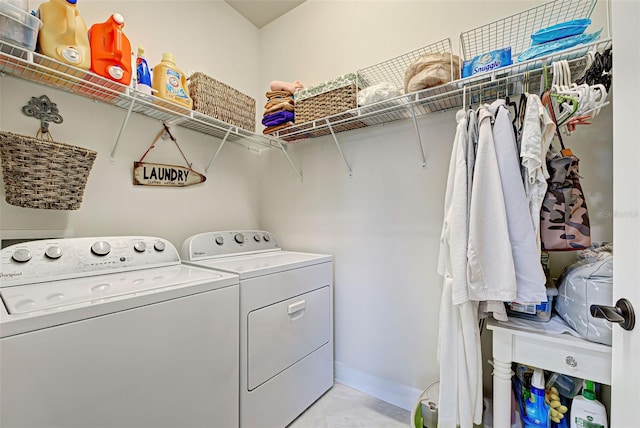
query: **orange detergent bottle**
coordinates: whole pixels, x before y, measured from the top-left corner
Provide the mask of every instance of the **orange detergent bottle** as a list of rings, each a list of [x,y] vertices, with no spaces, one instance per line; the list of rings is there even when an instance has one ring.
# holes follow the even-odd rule
[[[158,97],[181,105],[191,110],[193,103],[189,93],[187,81],[183,72],[177,67],[173,54],[164,52],[162,55],[162,61],[152,69],[153,73],[152,82],[152,87],[156,92],[153,94]]]
[[[122,15],[115,13],[105,22],[92,25],[89,31],[89,37],[91,52],[91,71],[97,74],[128,86],[131,81],[132,71],[132,58],[131,45],[129,40],[123,32],[124,23],[124,19]]]
[[[65,63],[84,69],[89,69],[91,64],[90,47],[87,26],[85,22],[79,14],[76,6],[77,0],[49,0],[40,5],[38,15],[43,23],[38,36],[39,52],[45,55]]]

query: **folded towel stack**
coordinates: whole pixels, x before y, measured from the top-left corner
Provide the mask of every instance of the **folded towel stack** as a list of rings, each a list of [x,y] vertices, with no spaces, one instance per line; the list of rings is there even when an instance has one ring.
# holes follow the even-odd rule
[[[294,102],[293,93],[304,86],[298,81],[291,83],[275,81],[270,84],[270,90],[266,94],[267,102],[264,107],[265,109],[263,115],[262,123],[265,127],[263,134],[269,134],[293,125],[294,119]]]

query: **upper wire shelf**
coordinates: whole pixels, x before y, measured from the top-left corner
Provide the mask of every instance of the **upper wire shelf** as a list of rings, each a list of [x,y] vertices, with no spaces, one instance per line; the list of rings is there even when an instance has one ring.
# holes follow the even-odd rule
[[[566,60],[570,63],[572,76],[579,77],[587,63],[586,54],[591,50],[603,52],[612,46],[612,39],[604,39],[539,58],[515,64],[489,72],[450,82],[443,85],[404,95],[370,105],[358,107],[335,115],[286,128],[273,134],[274,137],[290,142],[327,135],[332,132],[339,132],[361,127],[378,125],[425,115],[431,113],[460,108],[464,105],[483,103],[501,97],[520,94],[528,88],[529,93],[541,93],[544,68],[555,61]],[[552,77],[552,69],[547,71]],[[463,93],[467,94],[463,101]]]
[[[73,67],[53,59],[0,40],[0,74],[11,76],[45,85],[124,109],[132,108],[132,111],[170,124],[190,129],[195,131],[239,144],[252,151],[259,152],[267,148],[281,148],[272,136],[263,136],[202,114],[156,97],[149,100],[141,99],[141,93],[132,88],[99,76],[89,71]]]
[[[530,35],[540,29],[571,20],[590,17],[598,0],[556,0],[481,26],[461,33],[460,37],[461,53],[465,59],[471,59],[477,56],[494,50],[511,47],[512,57],[516,57],[531,46]]]

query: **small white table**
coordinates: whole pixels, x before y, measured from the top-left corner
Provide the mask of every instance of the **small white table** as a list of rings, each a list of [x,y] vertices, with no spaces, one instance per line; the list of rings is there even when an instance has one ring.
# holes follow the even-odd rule
[[[512,361],[575,377],[592,380],[599,383],[610,385],[611,381],[611,347],[577,338],[567,334],[554,335],[545,333],[540,333],[517,327],[491,319],[487,322],[487,326],[493,333],[493,419],[495,427],[511,427],[511,389]]]

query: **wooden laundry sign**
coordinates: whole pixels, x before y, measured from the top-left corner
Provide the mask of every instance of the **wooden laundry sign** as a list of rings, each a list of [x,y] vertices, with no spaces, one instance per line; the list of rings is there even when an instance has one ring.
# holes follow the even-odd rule
[[[191,168],[192,164],[188,162],[184,154],[167,126],[163,122],[163,129],[157,136],[151,145],[143,155],[139,161],[134,161],[133,174],[133,185],[181,187],[202,183],[206,181],[206,177]],[[188,167],[172,165],[143,162],[143,160],[156,143],[165,132],[179,149]]]
[[[174,186],[179,187],[202,183],[206,180],[205,176],[189,168],[172,165],[140,162],[134,162],[134,168],[133,179],[135,185],[164,186]]]

